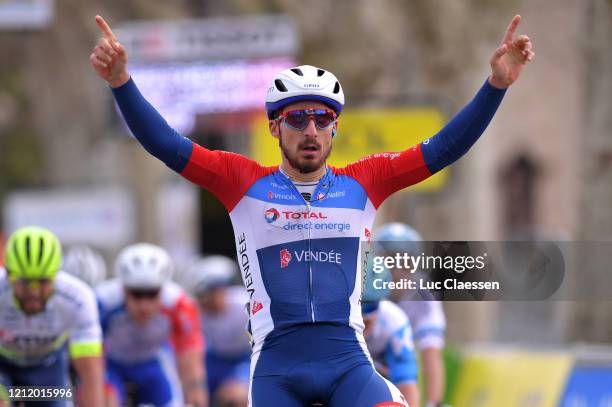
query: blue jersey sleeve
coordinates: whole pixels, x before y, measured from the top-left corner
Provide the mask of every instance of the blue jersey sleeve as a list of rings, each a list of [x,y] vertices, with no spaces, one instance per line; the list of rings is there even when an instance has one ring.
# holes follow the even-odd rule
[[[482,134],[492,119],[505,94],[506,90],[493,87],[487,80],[473,99],[435,135],[422,143],[422,151],[426,165],[432,174],[437,172],[456,161],[469,150]]]
[[[389,378],[393,384],[408,383],[416,382],[418,372],[416,358],[412,345],[411,332],[408,325],[404,325],[392,335],[385,350],[385,359],[389,372]]]
[[[121,112],[131,132],[147,151],[162,161],[173,170],[180,173],[188,163],[194,144],[188,139],[182,136],[172,129],[159,113],[141,94],[131,77],[128,82],[120,87],[112,89],[113,94]]]

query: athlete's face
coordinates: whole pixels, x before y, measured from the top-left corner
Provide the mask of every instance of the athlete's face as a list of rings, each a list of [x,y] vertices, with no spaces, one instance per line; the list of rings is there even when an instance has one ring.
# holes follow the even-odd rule
[[[218,287],[205,294],[198,296],[198,301],[202,309],[207,312],[213,314],[220,314],[225,310],[226,306],[226,289],[223,287]]]
[[[13,292],[14,296],[23,311],[27,314],[35,314],[43,311],[48,300],[53,292],[53,279],[47,279],[32,280],[24,279],[16,279],[12,282]]]
[[[332,149],[332,130],[337,127],[337,122],[324,129],[320,129],[315,125],[314,120],[310,120],[307,126],[304,130],[298,130],[287,125],[284,120],[279,121],[271,120],[269,123],[271,134],[278,139],[283,159],[289,163],[291,167],[297,170],[301,173],[309,173],[320,169],[324,164]],[[281,111],[281,114],[289,111],[309,109],[324,109],[329,110],[328,106],[322,103],[314,101],[303,101],[294,103],[287,106]]]
[[[125,291],[126,305],[128,312],[137,323],[144,324],[161,311],[160,289],[146,290],[140,290],[126,289]]]

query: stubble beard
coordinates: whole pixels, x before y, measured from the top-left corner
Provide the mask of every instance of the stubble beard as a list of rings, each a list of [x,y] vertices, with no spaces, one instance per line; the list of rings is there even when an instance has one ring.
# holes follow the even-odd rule
[[[279,146],[281,149],[282,153],[285,158],[293,168],[297,169],[301,174],[306,174],[311,173],[321,168],[325,163],[327,159],[331,153],[332,148],[331,144],[329,149],[319,160],[315,161],[309,160],[305,160],[305,162],[301,162],[297,156],[298,153],[292,154],[289,150],[283,143],[282,134],[279,138]]]

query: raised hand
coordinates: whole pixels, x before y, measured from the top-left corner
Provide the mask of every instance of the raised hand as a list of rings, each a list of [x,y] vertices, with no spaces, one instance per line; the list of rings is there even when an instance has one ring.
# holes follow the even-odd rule
[[[119,42],[109,26],[101,16],[97,15],[95,18],[96,22],[102,33],[102,37],[94,48],[90,56],[90,62],[100,77],[107,81],[112,88],[121,86],[127,82],[130,77],[127,71],[127,64],[128,58],[126,50]]]
[[[524,35],[520,35],[515,38],[515,32],[521,20],[521,15],[516,15],[512,20],[508,27],[501,44],[494,52],[490,60],[492,73],[488,80],[492,85],[498,88],[507,88],[516,81],[525,65],[534,58],[533,46],[528,36]]]

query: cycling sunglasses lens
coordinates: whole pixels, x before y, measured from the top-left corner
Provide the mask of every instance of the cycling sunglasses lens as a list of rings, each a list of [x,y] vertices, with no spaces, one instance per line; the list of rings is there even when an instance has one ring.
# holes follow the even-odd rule
[[[317,114],[315,117],[315,121],[316,125],[319,129],[323,129],[328,127],[334,122],[334,118],[331,113],[326,112],[322,114]]]
[[[160,291],[159,289],[153,289],[149,290],[145,289],[133,289],[128,291],[129,295],[136,299],[151,299],[155,298],[159,295]]]
[[[307,127],[310,120],[314,120],[316,125],[320,129],[324,129],[331,125],[334,121],[334,116],[332,113],[325,110],[310,110],[306,111],[293,111],[288,113],[285,120],[288,125],[299,130],[303,130]]]
[[[308,125],[310,119],[309,115],[303,112],[292,112],[286,116],[286,123],[290,126],[296,129],[300,130],[304,130]]]

